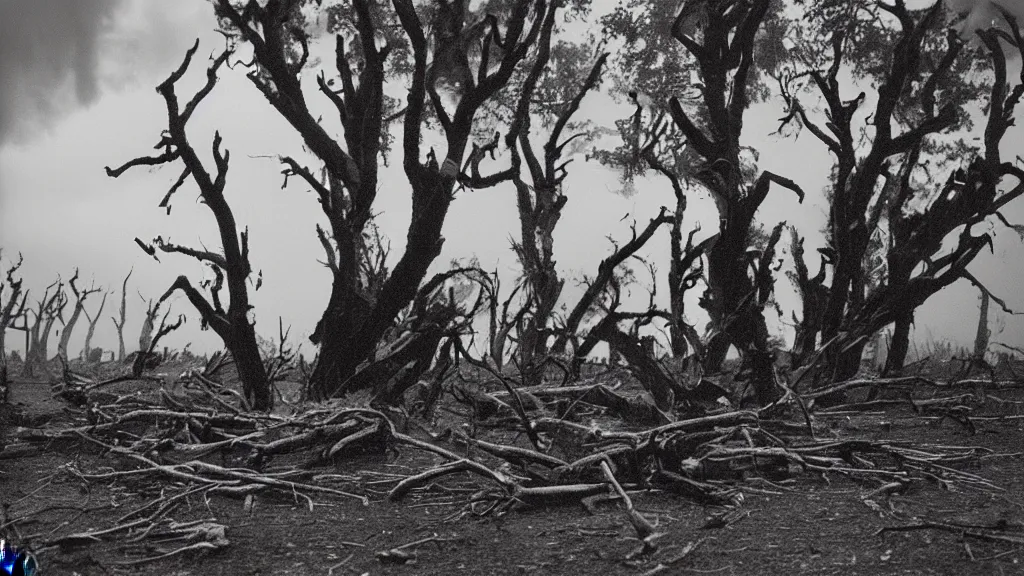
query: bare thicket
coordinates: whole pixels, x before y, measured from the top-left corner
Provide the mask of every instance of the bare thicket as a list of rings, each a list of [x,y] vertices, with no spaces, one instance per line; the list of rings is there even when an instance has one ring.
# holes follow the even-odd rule
[[[808,72],[814,87],[828,104],[828,128],[822,128],[791,95],[788,99],[791,111],[785,121],[796,118],[838,158],[829,224],[831,247],[835,252],[834,270],[822,323],[821,342],[828,347],[826,380],[839,381],[850,378],[859,370],[862,353],[871,335],[896,322],[890,354],[893,369],[902,362],[914,310],[939,290],[968,275],[967,267],[991,241],[989,233],[973,234],[975,228],[1024,193],[1024,171],[1001,158],[999,146],[1010,124],[1024,85],[1024,76],[1012,87],[1007,78],[1007,50],[1018,55],[1023,47],[1014,17],[1003,14],[1013,33],[994,30],[977,32],[985,48],[995,77],[987,96],[988,107],[981,150],[960,150],[963,166],[952,170],[944,181],[916,178],[933,138],[958,126],[962,118],[956,102],[943,100],[938,90],[952,82],[970,57],[956,32],[948,32],[933,59],[922,58],[925,40],[940,32],[941,3],[916,13],[899,3],[878,6],[899,22],[891,64],[879,85],[879,99],[870,114],[875,129],[866,151],[858,147],[853,120],[864,99],[842,100],[839,72],[844,59],[854,49],[839,32],[832,36],[832,59],[828,70]],[[872,228],[886,221],[891,238],[884,279],[870,290],[865,262]],[[959,235],[951,250],[942,251],[944,240],[955,231]],[[927,198],[924,208],[908,209],[909,202]],[[904,91],[913,78],[920,83],[908,96]]]
[[[559,6],[530,0],[513,0],[496,15],[474,16],[465,2],[438,2],[430,12],[417,7],[412,0],[396,0],[389,5],[357,0],[339,9],[339,18],[356,31],[353,41],[338,32],[333,70],[321,72],[317,80],[320,94],[335,106],[344,138],[334,138],[307,107],[307,95],[297,77],[307,62],[309,36],[299,27],[286,24],[291,17],[300,22],[300,1],[272,0],[262,7],[251,2],[242,8],[227,0],[219,0],[216,10],[226,32],[237,41],[249,44],[255,53],[249,79],[300,136],[327,176],[325,185],[299,158],[282,157],[287,176],[297,176],[316,192],[331,235],[319,234],[334,267],[330,300],[311,338],[321,348],[311,376],[311,392],[319,399],[337,394],[365,360],[369,360],[402,309],[413,301],[443,243],[441,232],[481,107],[506,87],[539,37],[542,27]],[[367,248],[364,239],[378,189],[378,172],[391,119],[402,121],[402,163],[412,195],[413,215],[408,231],[406,249],[382,282],[370,282],[361,266]],[[401,69],[408,79],[407,103],[401,111],[383,92],[388,73]],[[428,116],[435,119],[445,142],[444,152],[423,151],[423,125]]]
[[[902,1],[794,2],[806,12],[793,19],[785,4],[768,0],[702,0],[683,3],[621,0],[606,21],[627,56],[559,40],[561,17],[588,1],[353,0],[328,7],[302,0],[214,1],[227,48],[212,58],[203,87],[185,104],[175,92],[199,47],[158,87],[169,116],[155,156],[137,158],[107,172],[115,178],[129,168],[182,162],[182,173],[159,205],[169,209],[174,192],[190,180],[217,221],[221,251],[183,247],[163,237],[137,242],[149,255],[185,254],[210,267],[211,277],[196,286],[183,275],[148,306],[131,372],[104,379],[75,372],[66,360],[66,340],[80,312],[90,319],[86,358],[95,322],[73,277],[76,308],[63,333],[56,396],[81,409],[51,423],[15,431],[21,444],[84,441],[133,465],[128,471],[60,469],[79,483],[143,477],[164,478],[167,491],[111,528],[40,538],[47,549],[99,540],[145,541],[156,529],[190,527],[161,520],[180,499],[196,493],[244,498],[245,513],[269,491],[314,504],[313,496],[347,498],[369,505],[371,493],[453,507],[452,516],[502,514],[518,508],[616,500],[637,538],[629,566],[666,573],[703,539],[670,557],[654,517],[635,501],[651,488],[725,510],[704,525],[721,528],[742,517],[743,492],[775,494],[800,487],[796,476],[839,477],[869,486],[864,503],[928,483],[995,494],[1003,490],[971,468],[1004,455],[959,442],[918,444],[886,438],[894,425],[950,422],[968,435],[980,431],[980,406],[1004,420],[1017,405],[988,392],[1021,390],[1020,378],[1002,379],[985,363],[990,305],[1012,312],[968,268],[992,238],[976,230],[989,220],[1013,227],[1000,211],[1024,192],[1024,171],[998,151],[1024,90],[1024,72],[1010,83],[1007,62],[1024,52],[1018,23],[1007,13],[1000,28],[980,31],[977,50],[944,28],[940,5],[912,8]],[[213,174],[188,140],[185,126],[241,43],[254,51],[246,77],[304,142],[306,157],[279,157],[286,179],[314,189],[326,225],[311,221],[331,283],[330,298],[311,336],[320,350],[311,365],[291,345],[281,317],[276,341],[257,340],[249,297],[248,232],[240,231],[225,197],[229,157],[218,132],[212,140]],[[580,297],[567,303],[554,233],[574,197],[564,184],[579,141],[596,142],[605,133],[573,118],[613,65],[633,114],[619,121],[620,147],[588,155],[622,170],[624,187],[648,171],[675,201],[632,226],[593,271],[582,274]],[[791,223],[757,221],[773,185],[804,196],[796,182],[758,167],[756,153],[740,142],[751,103],[776,94],[785,106],[779,130],[808,130],[836,162],[828,184],[826,245],[810,255],[806,236]],[[441,248],[443,226],[456,193],[480,193],[500,185],[516,196],[520,229],[512,247],[523,271],[509,287],[473,260],[429,275]],[[959,278],[972,282],[983,294],[974,349],[962,374],[942,382],[924,375],[901,375],[915,309]],[[158,342],[186,321],[170,312],[169,298],[180,290],[226,348],[204,364],[189,355],[182,374],[144,374]],[[390,245],[373,221],[380,165],[388,160],[391,122],[402,122],[400,155],[413,206],[405,251],[392,263]],[[23,317],[34,365],[46,363],[46,338],[68,302],[59,278],[29,310],[18,278],[19,258],[0,287],[0,329]],[[788,365],[767,322],[786,255],[793,254],[788,276],[800,298]],[[306,23],[314,4],[327,18],[336,56],[309,91],[300,80],[314,65]],[[866,345],[891,325],[893,338],[883,377],[857,377]],[[698,188],[711,192],[719,218],[687,229],[684,218]],[[163,555],[227,546],[224,526],[208,520],[187,546]],[[1001,525],[948,525],[941,529],[994,542],[1022,543]],[[968,128],[961,103],[982,101],[984,138],[976,151],[957,131]],[[352,456],[388,457],[399,451],[402,464],[319,475]],[[97,394],[102,387],[135,379],[158,383],[151,394]],[[643,252],[665,231],[670,258],[665,276]],[[280,389],[294,376],[314,403],[290,404]],[[978,63],[991,65],[992,84],[960,90]],[[702,286],[699,303],[711,320],[700,334],[687,304]],[[315,119],[307,100],[329,101],[338,117]],[[882,406],[907,408],[894,420],[856,412]],[[608,346],[612,366],[587,365],[602,344]],[[385,562],[436,536],[376,554]],[[847,99],[849,79],[879,93]],[[388,98],[391,82],[407,87],[405,103]],[[242,392],[223,380],[234,363]],[[978,362],[989,371],[989,379],[967,378]],[[126,277],[122,285],[119,336],[125,324]],[[845,402],[853,391],[867,393],[865,401]],[[129,520],[152,505],[154,517]],[[883,530],[931,528],[915,523]],[[440,482],[459,474],[458,488]]]

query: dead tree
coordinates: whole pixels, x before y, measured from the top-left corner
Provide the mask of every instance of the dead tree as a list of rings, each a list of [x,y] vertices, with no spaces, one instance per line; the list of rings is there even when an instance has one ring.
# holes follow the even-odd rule
[[[833,35],[833,55],[831,67],[826,72],[810,71],[809,76],[828,107],[828,130],[824,129],[810,119],[798,102],[789,97],[790,112],[783,124],[796,118],[836,155],[837,161],[829,226],[829,239],[836,254],[834,272],[822,325],[822,341],[827,342],[838,336],[845,319],[852,318],[865,304],[865,273],[863,265],[870,238],[868,210],[877,188],[876,184],[889,168],[889,157],[914,153],[928,135],[940,131],[956,122],[955,109],[949,104],[936,113],[934,87],[953,63],[953,57],[944,58],[928,80],[932,92],[923,98],[923,117],[917,124],[898,136],[893,136],[894,113],[905,85],[919,72],[921,47],[926,32],[937,19],[940,2],[916,22],[902,3],[892,6],[883,3],[878,6],[898,18],[901,28],[893,55],[893,64],[881,83],[878,102],[871,116],[876,129],[868,155],[860,161],[852,118],[864,100],[863,94],[852,100],[841,99],[838,77],[845,46],[841,32]],[[829,373],[846,379],[859,369],[862,351],[867,342],[866,337],[851,347],[844,347],[841,354],[831,353]],[[954,57],[961,47],[951,34],[947,55]]]
[[[15,323],[18,318],[24,318],[28,292],[23,290],[23,278],[14,278],[23,263],[23,257],[19,253],[19,259],[8,268],[6,275],[6,282],[0,284],[0,388],[7,391],[8,376],[7,355],[5,345],[6,329],[15,328]],[[6,394],[0,400],[6,400]]]
[[[664,111],[650,110],[650,127],[642,134],[645,109],[638,96],[631,94],[637,107],[631,120],[632,156],[627,162],[643,162],[670,182],[676,203],[669,235],[670,257],[668,276],[670,309],[669,330],[671,351],[675,358],[685,358],[690,351],[699,360],[704,360],[705,347],[694,326],[686,320],[685,308],[686,294],[702,281],[706,282],[703,261],[720,237],[719,232],[694,245],[694,239],[699,227],[689,231],[685,245],[683,241],[683,222],[687,206],[687,197],[684,190],[686,182],[673,167],[681,162],[674,142],[666,142],[667,135],[673,128]],[[634,170],[638,170],[637,166],[629,166]]]
[[[26,342],[26,355],[24,364],[23,373],[26,377],[35,377],[37,369],[44,368],[48,360],[48,339],[54,324],[62,315],[63,310],[67,303],[67,298],[63,289],[63,282],[59,279],[47,287],[42,298],[38,300],[34,308],[29,308],[25,314]],[[30,323],[27,315],[32,315],[33,319]]]
[[[551,43],[555,22],[555,10],[550,10],[542,25],[537,43],[537,54],[521,88],[505,143],[511,154],[511,168],[497,174],[482,176],[478,166],[487,154],[493,156],[501,135],[496,132],[492,141],[482,146],[474,144],[468,162],[470,173],[460,177],[460,183],[475,188],[485,188],[510,180],[515,187],[520,226],[520,239],[513,242],[513,248],[522,267],[526,303],[515,323],[522,328],[517,331],[519,363],[526,387],[541,383],[551,340],[553,314],[565,281],[559,277],[554,258],[553,234],[568,199],[562,192],[562,183],[567,175],[566,166],[571,161],[563,161],[562,155],[567,145],[583,134],[563,138],[563,133],[585,97],[598,84],[608,53],[599,54],[588,74],[559,113],[554,115],[552,126],[539,155],[531,140],[531,117],[537,112],[530,105],[535,101],[538,84],[547,70],[551,55]],[[528,178],[523,173],[524,161]]]
[[[160,339],[182,326],[185,321],[184,315],[179,315],[176,321],[171,324],[167,324],[167,320],[170,314],[169,307],[161,319],[158,327],[152,328],[148,335],[149,337],[145,347],[140,349],[135,357],[132,366],[132,377],[137,378],[142,376],[146,367],[150,365],[151,359],[157,356],[154,352]],[[157,313],[162,300],[152,309],[155,316]],[[151,332],[154,328],[156,330],[155,334]],[[149,316],[147,313],[147,323]]]
[[[117,361],[122,362],[125,360],[126,352],[124,341],[124,334],[123,332],[126,320],[126,291],[127,283],[133,271],[132,269],[125,278],[122,285],[121,302],[119,310],[119,317],[111,317],[117,331],[118,343],[119,347],[118,350]]]
[[[529,313],[520,320],[522,328],[519,332],[519,362],[526,386],[540,385],[544,372],[544,364],[549,352],[552,316],[565,282],[559,278],[554,257],[553,234],[567,200],[561,189],[562,182],[567,175],[566,164],[561,158],[562,151],[577,135],[563,140],[562,133],[585,96],[597,84],[608,53],[600,55],[576,94],[558,117],[543,147],[543,163],[530,141],[530,104],[537,81],[547,64],[550,51],[552,24],[545,23],[539,43],[539,53],[524,86],[514,120],[506,141],[512,155],[512,181],[516,190],[521,236],[514,248],[523,269]],[[530,176],[530,184],[523,178],[521,166],[524,159]]]
[[[58,353],[66,362],[68,358],[67,350],[73,330],[83,310],[87,297],[91,294],[101,291],[93,285],[90,289],[84,290],[79,290],[75,283],[78,278],[79,271],[76,267],[74,274],[70,280],[69,285],[75,298],[73,311],[68,319],[63,325],[63,327],[58,344]]]
[[[671,28],[673,37],[687,49],[695,60],[703,82],[700,112],[707,118],[699,125],[674,96],[669,103],[669,112],[676,126],[702,163],[692,169],[693,177],[711,192],[719,209],[721,224],[717,241],[707,252],[707,288],[700,304],[710,315],[714,328],[704,359],[705,370],[718,371],[731,345],[753,359],[755,389],[765,398],[775,390],[768,346],[766,324],[761,308],[753,304],[764,291],[748,273],[746,258],[749,232],[756,212],[766,198],[772,184],[794,191],[802,202],[804,192],[792,181],[765,170],[751,182],[741,173],[743,147],[740,142],[744,114],[750,101],[749,91],[753,81],[755,37],[769,9],[769,0],[748,2],[700,2],[704,17],[694,32],[689,29],[693,11],[687,8],[680,11]]]
[[[357,38],[351,43],[343,33],[337,36],[335,67],[336,79],[319,74],[319,91],[335,105],[344,134],[344,142],[335,139],[310,110],[297,75],[307,61],[309,40],[300,27],[289,24],[303,4],[294,0],[271,0],[263,6],[250,2],[241,9],[228,0],[219,0],[215,10],[229,36],[252,45],[254,60],[249,79],[299,135],[326,172],[326,185],[295,158],[282,157],[287,176],[298,176],[316,192],[333,238],[328,258],[336,260],[330,300],[311,338],[321,349],[311,377],[314,397],[331,397],[371,355],[398,315],[414,298],[431,264],[440,252],[443,240],[441,233],[479,108],[504,88],[537,39],[543,22],[558,8],[548,1],[512,0],[505,14],[489,15],[470,24],[467,3],[461,0],[436,2],[428,27],[412,0],[393,0],[390,6],[361,0],[354,0],[348,13]],[[407,105],[403,112],[403,167],[412,191],[412,216],[405,251],[375,295],[369,293],[358,269],[365,227],[371,215],[379,184],[378,169],[389,118],[385,116],[385,71],[394,45],[408,45],[411,63],[403,59],[409,78]],[[442,157],[431,151],[425,163],[421,136],[428,105],[444,134],[447,149]],[[446,105],[445,90],[451,93],[454,109]],[[405,39],[395,38],[394,30],[404,30]]]
[[[176,290],[182,291],[200,315],[203,326],[213,329],[222,340],[234,359],[245,395],[251,406],[258,410],[270,410],[273,401],[263,362],[259,352],[254,326],[249,317],[250,309],[247,283],[251,273],[247,230],[239,233],[234,216],[224,194],[229,163],[229,153],[221,148],[222,139],[219,132],[215,133],[212,150],[216,169],[215,175],[210,173],[189,141],[185,130],[187,122],[200,103],[216,85],[218,71],[232,53],[227,49],[214,59],[207,71],[205,84],[183,108],[175,91],[176,85],[186,72],[198,48],[198,40],[187,52],[182,63],[157,89],[165,102],[168,115],[168,126],[156,148],[164,151],[158,156],[136,158],[115,169],[107,168],[107,175],[116,178],[132,167],[162,165],[182,160],[184,170],[160,203],[166,208],[174,192],[190,177],[198,186],[202,200],[216,218],[223,254],[176,245],[158,236],[146,252],[153,254],[157,248],[166,253],[183,253],[211,266],[219,281],[210,289],[212,303],[183,275],[178,277],[159,300],[164,301]],[[225,275],[230,303],[226,311],[222,305],[220,291],[224,282]]]
[[[347,394],[369,388],[373,389],[372,398],[374,403],[389,405],[399,404],[408,390],[418,383],[419,379],[430,367],[444,338],[461,338],[485,300],[481,295],[474,299],[457,293],[455,282],[466,277],[470,283],[462,286],[479,286],[478,276],[487,274],[476,268],[456,268],[446,272],[437,274],[423,286],[408,310],[405,321],[400,329],[398,338],[379,351],[376,358],[343,383],[340,393]],[[467,291],[464,287],[457,292]]]
[[[140,330],[138,354],[145,354],[151,347],[154,331],[156,327],[156,320],[159,314],[159,310],[162,299],[154,305],[153,299],[147,301],[140,293],[140,297],[147,307],[144,316],[144,320]]]
[[[672,222],[673,216],[663,207],[657,217],[652,219],[640,234],[634,225],[631,240],[620,246],[599,264],[597,274],[588,284],[587,289],[572,309],[559,331],[551,350],[555,353],[564,354],[570,341],[576,341],[581,323],[589,311],[593,309],[598,298],[606,289],[615,276],[616,270],[621,264],[631,257],[651,239],[659,227]],[[589,352],[577,347],[573,356],[582,360]]]
[[[974,344],[973,353],[973,357],[978,360],[983,360],[987,352],[991,335],[991,332],[988,326],[989,309],[990,299],[987,291],[982,291],[980,304],[978,324]]]
[[[830,263],[827,250],[820,254],[820,263],[818,273],[810,277],[804,250],[804,238],[800,237],[796,227],[790,227],[791,241],[791,251],[794,269],[786,274],[795,286],[801,302],[801,314],[798,319],[794,310],[792,319],[796,325],[793,345],[791,350],[793,366],[802,366],[817,349],[817,340],[821,329],[825,306],[828,296],[828,289],[825,284],[827,267]]]
[[[95,332],[96,326],[101,317],[102,312],[105,306],[105,302],[109,293],[104,289],[101,303],[94,316],[90,315],[88,311],[83,308],[83,312],[88,320],[88,327],[81,355],[82,360],[89,362],[93,361],[91,356],[92,350],[91,343]],[[100,358],[98,361],[102,361],[102,354]],[[102,353],[102,349],[98,349]]]
[[[892,322],[908,333],[912,311],[944,287],[969,274],[966,267],[991,240],[987,233],[975,236],[972,229],[992,215],[1002,219],[999,210],[1024,193],[1024,171],[1001,159],[999,145],[1013,119],[1013,111],[1024,91],[1024,75],[1012,89],[1008,83],[1005,46],[1019,54],[1024,47],[1015,18],[1004,13],[1010,32],[994,30],[978,32],[992,63],[994,81],[990,89],[982,149],[973,160],[967,155],[968,168],[955,170],[937,190],[920,189],[911,181],[928,137],[957,125],[957,102],[948,101],[939,106],[940,91],[963,50],[963,43],[952,30],[947,33],[945,51],[930,70],[923,70],[922,42],[928,30],[937,25],[942,3],[938,3],[916,19],[902,3],[878,5],[895,16],[900,26],[891,66],[880,84],[878,103],[870,116],[876,130],[866,157],[856,149],[851,118],[864,98],[844,102],[839,95],[838,73],[846,47],[840,34],[833,36],[832,65],[826,73],[810,72],[810,77],[829,107],[829,134],[808,118],[798,103],[792,100],[789,119],[796,117],[839,158],[829,225],[836,262],[823,324],[822,341],[829,347],[827,375],[836,381],[850,378],[859,368],[861,355],[871,335]],[[888,253],[886,281],[867,294],[863,264],[872,226],[881,210],[887,210],[893,248]],[[897,106],[902,106],[916,122],[894,135]],[[925,194],[931,201],[916,212],[905,209],[911,199]],[[959,229],[957,242],[950,251],[941,252],[946,237]],[[921,77],[918,89],[905,97],[908,82]],[[879,186],[881,179],[890,180],[893,185]],[[1019,181],[1011,189],[1007,177]]]
[[[526,284],[520,279],[502,302],[500,298],[501,284],[497,270],[491,274],[483,276],[479,279],[479,285],[486,299],[488,310],[487,357],[499,373],[503,368],[505,360],[507,346],[512,339],[512,332],[520,326],[523,318],[528,311],[528,305],[520,306],[517,312],[511,313],[512,303]]]
[[[773,294],[776,280],[774,274],[782,264],[776,262],[776,248],[786,223],[782,222],[775,226],[762,248],[749,248],[744,256],[750,271],[749,276],[752,280],[752,292],[741,302],[740,307],[733,314],[764,318],[763,311],[768,306]],[[747,369],[759,405],[766,406],[774,400],[778,393],[774,372],[775,351],[770,348],[766,323],[762,322],[755,324],[756,331],[750,346],[740,350],[743,361],[742,366]],[[772,374],[772,379],[766,379],[765,374]],[[727,322],[732,322],[733,318],[727,318]]]

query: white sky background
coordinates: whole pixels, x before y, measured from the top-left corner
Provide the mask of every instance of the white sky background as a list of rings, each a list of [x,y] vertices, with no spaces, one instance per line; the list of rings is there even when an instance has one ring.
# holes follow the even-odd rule
[[[3,271],[20,250],[24,255],[23,277],[37,299],[59,273],[66,281],[78,266],[83,280],[112,289],[92,345],[115,348],[117,336],[109,317],[117,312],[121,279],[134,267],[129,287],[126,347],[135,350],[144,307],[137,293],[156,299],[180,272],[198,282],[204,269],[186,256],[161,254],[162,265],[145,255],[132,241],[160,235],[180,244],[220,249],[215,222],[190,181],[175,196],[170,217],[156,205],[181,171],[178,164],[153,170],[138,167],[113,180],[102,169],[151,152],[167,122],[164,101],[153,89],[176,65],[198,35],[201,49],[178,93],[187,99],[205,78],[206,56],[224,47],[207,1],[148,2],[142,0],[0,0],[0,247],[4,247]],[[310,356],[313,350],[307,340],[328,298],[331,276],[317,261],[324,258],[313,227],[324,219],[313,195],[295,178],[284,191],[278,162],[258,155],[301,154],[300,140],[247,80],[241,67],[222,71],[220,82],[189,123],[190,142],[212,163],[209,152],[214,130],[219,130],[231,155],[227,194],[240,227],[249,226],[252,268],[263,270],[264,284],[252,297],[260,335],[276,335],[278,315]],[[564,298],[571,304],[579,294],[571,279],[593,271],[610,249],[606,235],[628,240],[630,213],[641,228],[663,205],[672,206],[671,189],[660,179],[637,181],[637,194],[624,199],[616,173],[580,157],[571,165],[565,191],[569,199],[556,234],[556,258],[562,274],[570,276]],[[795,179],[810,195],[802,206],[789,191],[774,189],[759,215],[768,228],[781,219],[797,224],[808,239],[808,254],[812,259],[827,212],[822,195],[832,161],[822,146],[806,136],[796,142],[771,135],[783,113],[778,101],[750,109],[744,129],[749,143],[761,151],[760,167]],[[444,228],[445,247],[433,270],[446,269],[452,259],[477,256],[485,269],[499,268],[508,287],[517,267],[508,239],[519,234],[512,188],[459,192]],[[950,339],[965,345],[972,341],[977,319],[977,291],[963,280],[932,299],[918,313],[917,341]],[[1024,277],[1024,249],[1015,233],[996,226],[996,255],[984,253],[970,269],[1013,307],[1024,309],[1019,280]],[[378,222],[392,242],[392,265],[403,251],[411,204],[398,150],[382,173]],[[221,348],[215,333],[199,331],[198,316],[180,294],[172,299],[174,311],[188,315],[188,324],[163,342],[177,349],[192,341],[192,349],[201,352]],[[608,125],[632,111],[602,94],[587,96],[581,114]],[[688,221],[704,223],[704,234],[713,233],[718,217],[704,190],[692,189]],[[659,264],[659,295],[666,295],[667,228],[651,241],[649,252]],[[1024,319],[1007,318],[1005,330],[993,339],[1017,345],[1024,343]],[[788,315],[795,302],[789,282],[782,276],[778,284],[779,299]],[[331,104],[311,90],[311,106],[329,122],[334,116]],[[86,331],[82,318],[68,351],[78,354]],[[1011,221],[1024,222],[1024,201],[1005,211]],[[10,331],[8,347],[23,350],[22,333]],[[1017,144],[1008,144],[1006,158],[1024,153]],[[704,324],[694,296],[688,309]],[[86,302],[90,313],[100,304],[98,293]],[[633,290],[637,307],[645,301],[643,290]],[[1013,131],[1004,142],[1019,142],[1020,132]],[[56,347],[57,334],[51,336],[51,355]],[[788,237],[781,243],[788,257]]]

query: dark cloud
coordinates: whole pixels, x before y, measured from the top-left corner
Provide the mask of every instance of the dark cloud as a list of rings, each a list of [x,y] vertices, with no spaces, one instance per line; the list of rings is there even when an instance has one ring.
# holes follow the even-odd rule
[[[104,94],[154,82],[164,78],[180,61],[185,51],[199,35],[205,48],[212,49],[223,42],[214,32],[216,22],[209,0],[0,0],[0,146],[11,143],[29,143],[38,135],[46,132],[71,113],[94,102]]]
[[[99,95],[98,61],[102,34],[111,27],[120,0],[2,0],[0,4],[0,144],[30,140],[36,132],[46,129],[79,106],[90,104]]]

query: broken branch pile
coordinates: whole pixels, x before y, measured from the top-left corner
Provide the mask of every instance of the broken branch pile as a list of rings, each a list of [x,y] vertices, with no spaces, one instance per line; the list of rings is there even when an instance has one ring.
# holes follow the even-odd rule
[[[24,443],[83,440],[123,459],[131,468],[123,471],[75,474],[87,480],[167,477],[203,492],[249,498],[258,493],[275,492],[305,498],[312,508],[312,495],[354,498],[368,505],[370,490],[361,477],[318,473],[316,469],[359,454],[382,454],[407,449],[441,459],[407,475],[389,477],[388,499],[396,500],[435,489],[440,478],[467,472],[491,485],[468,496],[465,511],[502,512],[515,506],[564,504],[624,490],[660,489],[708,504],[733,506],[742,501],[743,481],[755,478],[775,482],[809,472],[818,475],[840,474],[894,491],[918,482],[956,483],[987,490],[999,489],[981,478],[957,468],[984,455],[977,448],[941,447],[924,450],[897,442],[860,439],[824,440],[808,436],[806,424],[765,418],[763,412],[722,410],[653,427],[624,426],[618,418],[581,424],[568,409],[557,418],[549,406],[568,400],[579,405],[596,398],[590,414],[618,411],[604,400],[633,397],[602,385],[530,390],[531,402],[518,403],[522,410],[505,413],[506,433],[477,438],[477,426],[432,431],[397,412],[341,405],[336,401],[313,404],[285,416],[243,410],[244,398],[197,371],[187,371],[172,383],[180,392],[159,388],[153,401],[141,395],[98,394],[100,383],[66,369],[64,381],[55,386],[62,392],[73,390],[86,399],[74,425],[16,429],[12,437]],[[539,441],[539,447],[516,441],[528,428]],[[497,395],[477,393],[507,407]],[[501,420],[501,409],[492,414]]]

